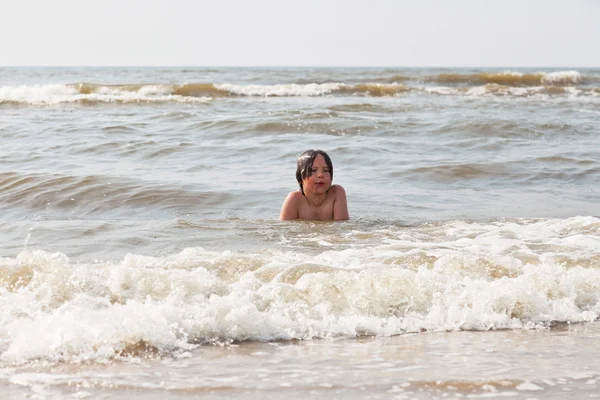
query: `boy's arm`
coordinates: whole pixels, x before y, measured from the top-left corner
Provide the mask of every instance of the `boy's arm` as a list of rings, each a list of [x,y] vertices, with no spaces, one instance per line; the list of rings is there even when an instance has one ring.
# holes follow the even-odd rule
[[[333,220],[349,220],[349,215],[346,196],[345,190],[342,186],[336,185],[336,191],[334,204],[333,211]]]
[[[279,220],[291,220],[298,219],[299,215],[298,214],[299,209],[298,204],[297,196],[299,192],[291,192],[286,198],[284,202],[281,210]]]

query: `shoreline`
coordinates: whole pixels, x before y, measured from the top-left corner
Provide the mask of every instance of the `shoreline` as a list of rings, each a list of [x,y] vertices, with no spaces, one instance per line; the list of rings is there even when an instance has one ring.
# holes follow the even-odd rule
[[[288,342],[246,342],[225,347],[203,345],[181,358],[134,359],[130,362],[115,362],[107,364],[63,364],[46,367],[26,366],[0,369],[0,390],[7,395],[6,400],[14,400],[29,396],[40,398],[59,398],[63,397],[127,399],[134,398],[157,399],[196,398],[304,398],[308,396],[319,398],[425,398],[450,396],[472,398],[494,397],[561,398],[567,393],[576,398],[599,396],[600,382],[600,321],[590,323],[562,324],[552,328],[529,331],[467,331],[408,334],[389,337],[370,337]]]

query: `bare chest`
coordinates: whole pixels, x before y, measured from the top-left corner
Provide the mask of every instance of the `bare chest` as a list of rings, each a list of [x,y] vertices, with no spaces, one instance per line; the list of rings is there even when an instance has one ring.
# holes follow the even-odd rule
[[[311,206],[306,200],[302,202],[299,208],[299,218],[303,220],[333,220],[333,204],[334,202],[332,198],[328,198],[319,207]]]

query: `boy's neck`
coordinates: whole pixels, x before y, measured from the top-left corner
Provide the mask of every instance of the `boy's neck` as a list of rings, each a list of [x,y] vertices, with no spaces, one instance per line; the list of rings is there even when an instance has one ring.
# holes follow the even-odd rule
[[[310,205],[314,207],[318,207],[322,205],[324,202],[327,195],[327,193],[316,195],[318,194],[311,194],[305,193],[305,196],[309,204]]]

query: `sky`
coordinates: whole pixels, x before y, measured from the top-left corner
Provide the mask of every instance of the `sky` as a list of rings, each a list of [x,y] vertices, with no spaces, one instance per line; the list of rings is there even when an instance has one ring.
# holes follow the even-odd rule
[[[0,19],[0,65],[5,66],[441,66],[600,67],[600,0],[343,0],[107,0],[97,1],[75,0],[21,0],[4,2]]]

